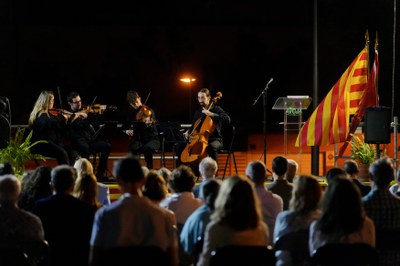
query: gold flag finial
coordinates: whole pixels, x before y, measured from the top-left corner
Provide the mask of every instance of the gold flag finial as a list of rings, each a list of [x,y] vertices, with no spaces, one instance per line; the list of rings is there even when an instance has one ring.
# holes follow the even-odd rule
[[[369,33],[367,29],[365,36],[366,45],[368,48],[369,42]]]
[[[378,32],[376,32],[375,43],[375,49],[378,50],[379,41],[378,38]]]

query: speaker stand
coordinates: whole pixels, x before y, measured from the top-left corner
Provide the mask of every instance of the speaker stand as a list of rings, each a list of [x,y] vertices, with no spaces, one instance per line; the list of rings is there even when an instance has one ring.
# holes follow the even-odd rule
[[[379,159],[380,157],[380,144],[376,144],[376,159]]]

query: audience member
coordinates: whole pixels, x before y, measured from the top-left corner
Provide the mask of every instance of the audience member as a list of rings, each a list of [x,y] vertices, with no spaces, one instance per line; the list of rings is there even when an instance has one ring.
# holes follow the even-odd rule
[[[143,195],[150,199],[150,200],[158,206],[160,206],[161,201],[165,199],[168,193],[167,185],[166,184],[164,179],[161,175],[160,176],[156,170],[150,170],[148,174],[147,175]],[[161,208],[166,214],[170,221],[172,226],[177,226],[176,222],[176,218],[174,212],[170,210],[163,208]]]
[[[84,158],[80,158],[74,162],[74,167],[77,171],[78,179],[85,173],[89,173],[90,174],[96,179],[97,187],[97,200],[102,206],[110,204],[110,190],[108,186],[100,182],[97,182],[97,178],[94,174],[93,166],[91,162],[88,159]]]
[[[267,247],[269,238],[268,227],[263,221],[259,201],[254,189],[247,177],[233,176],[223,181],[215,203],[215,210],[211,216],[211,220],[206,228],[204,240],[203,249],[199,259],[198,266],[209,265],[211,252],[217,248],[229,245],[256,246],[262,246]]]
[[[51,178],[51,173],[52,167],[43,165],[42,166],[38,166],[35,170],[25,175],[22,180],[22,187],[20,196],[18,202],[18,206],[23,209],[28,211],[32,211],[34,207],[37,200],[50,196],[52,192],[50,184]]]
[[[168,186],[170,178],[172,171],[165,167],[161,167],[158,171],[159,174],[164,178],[165,182],[167,185],[168,192],[167,197],[169,197],[171,195],[172,189]]]
[[[287,159],[282,156],[278,156],[273,159],[272,164],[272,169],[274,181],[269,185],[267,186],[268,190],[278,195],[282,198],[283,202],[283,210],[287,210],[289,207],[289,202],[291,198],[292,193],[293,185],[286,180],[285,175],[287,171],[288,166]]]
[[[98,265],[104,251],[113,247],[126,246],[148,246],[150,245],[159,247],[169,254],[172,265],[177,265],[177,236],[176,229],[172,227],[169,221],[161,207],[155,205],[147,198],[142,196],[142,189],[146,181],[139,160],[135,157],[127,157],[118,161],[114,167],[114,175],[123,195],[116,201],[102,208],[96,213],[91,240],[91,246],[90,265]]]
[[[196,198],[199,198],[200,191],[202,184],[205,180],[207,180],[215,178],[218,168],[217,162],[212,158],[208,156],[207,156],[200,161],[199,165],[199,169],[200,177],[201,177],[200,184],[196,186],[195,187],[193,192]]]
[[[204,238],[204,235],[206,227],[210,221],[210,217],[214,209],[214,203],[219,191],[220,186],[220,182],[214,179],[204,180],[201,187],[200,194],[200,198],[204,201],[203,205],[194,211],[188,218],[184,225],[182,230],[180,234],[180,242],[185,253],[189,255],[193,260],[195,256],[195,246],[197,241],[199,237]]]
[[[326,181],[328,185],[329,185],[332,180],[338,177],[342,177],[346,178],[347,176],[346,171],[341,168],[336,167],[329,169],[327,173],[326,174]]]
[[[346,173],[349,178],[355,183],[360,190],[362,196],[364,196],[368,194],[370,192],[371,188],[371,187],[362,183],[358,180],[358,177],[359,171],[357,162],[354,160],[346,160],[343,164],[342,168]]]
[[[193,172],[191,168],[185,165],[182,165],[177,168],[173,170],[171,175],[170,182],[170,186],[173,190],[173,194],[162,202],[161,205],[162,206],[173,211],[176,217],[178,228],[179,233],[184,224],[187,219],[197,208],[201,206],[202,200],[194,198],[193,190],[195,183],[196,177]]]
[[[361,199],[360,191],[353,182],[347,178],[338,177],[331,180],[324,194],[322,205],[322,211],[320,219],[311,223],[310,230],[309,245],[311,256],[317,248],[329,243],[364,243],[375,247],[375,230],[373,221],[365,215]]]
[[[264,164],[260,161],[251,161],[247,166],[246,171],[246,175],[253,181],[257,195],[259,199],[261,204],[261,208],[264,222],[268,225],[269,230],[269,235],[272,236],[273,234],[276,220],[277,216],[283,209],[283,202],[282,198],[278,195],[271,192],[267,190],[265,186],[266,176],[266,168]],[[270,239],[270,244],[272,244],[272,237]]]
[[[8,175],[9,174],[13,175],[15,174],[14,170],[12,166],[9,162],[3,162],[5,163],[0,163],[0,176],[4,175]]]
[[[393,179],[394,171],[392,164],[389,158],[384,157],[375,161],[370,167],[369,170],[372,182],[372,188],[369,194],[366,195],[363,199],[364,207],[367,215],[374,221],[377,237],[380,232],[392,230],[396,231],[400,230],[400,201],[398,197],[392,195],[388,190],[389,185]],[[379,250],[379,265],[400,265],[400,258],[399,249],[390,251],[388,250]]]
[[[18,208],[17,202],[21,189],[20,181],[13,175],[4,175],[0,177],[0,246],[10,246],[11,242],[16,243],[29,239],[44,240],[44,233],[41,221],[36,215]]]
[[[312,222],[320,217],[319,205],[322,194],[322,190],[316,178],[309,176],[301,175],[294,178],[294,183],[291,201],[290,202],[289,210],[284,211],[278,214],[275,225],[274,236],[274,245],[278,239],[287,234],[302,231],[308,231],[311,223]],[[287,251],[276,251],[277,265],[291,265],[291,254]]]
[[[42,221],[45,234],[45,238],[48,242],[51,249],[51,261],[53,265],[87,265],[88,259],[90,232],[92,228],[94,213],[92,206],[72,196],[76,176],[76,172],[73,167],[66,165],[61,165],[54,168],[51,172],[51,184],[54,194],[46,198],[38,200],[34,209],[34,213],[38,215]]]
[[[390,185],[389,191],[394,195],[400,197],[400,169],[398,169],[396,173],[396,178],[395,178],[397,182],[391,186]]]
[[[292,183],[294,178],[296,177],[297,173],[299,167],[297,162],[295,160],[291,159],[287,159],[288,165],[287,171],[286,174],[286,179],[290,182]]]
[[[93,174],[84,172],[84,173],[78,176],[76,180],[73,192],[73,196],[91,205],[95,213],[100,207],[104,206],[96,199],[98,199],[97,184],[96,178]]]

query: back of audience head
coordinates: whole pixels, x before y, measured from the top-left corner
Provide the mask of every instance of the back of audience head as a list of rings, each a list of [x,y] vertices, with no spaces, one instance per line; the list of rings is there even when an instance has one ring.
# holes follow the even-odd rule
[[[357,186],[350,179],[343,177],[338,177],[331,180],[331,183],[327,186],[322,203],[322,212],[321,217],[317,224],[317,226],[323,234],[330,235],[335,235],[338,237],[342,237],[358,230],[362,227],[363,221],[365,217],[365,213],[362,205],[361,194]]]
[[[212,178],[215,177],[217,172],[218,168],[217,162],[212,158],[208,156],[204,158],[203,158],[200,163],[199,166],[199,171],[201,175],[204,179],[208,178]]]
[[[287,159],[283,156],[277,156],[273,159],[272,163],[272,167],[273,173],[274,173],[279,177],[280,177],[284,176],[287,171],[288,165]]]
[[[80,158],[74,162],[74,168],[77,169],[78,175],[78,176],[80,175],[84,172],[92,174],[94,174],[93,166],[91,162],[88,159],[84,158]]]
[[[256,228],[262,220],[260,206],[257,195],[256,195],[252,185],[247,177],[237,176],[233,176],[223,181],[217,197],[215,201],[215,209],[211,217],[213,221],[223,225],[226,225],[236,231],[241,231],[252,228]]]
[[[326,181],[328,184],[329,185],[333,179],[334,179],[338,177],[347,177],[347,176],[346,172],[343,169],[336,167],[329,169],[326,175]]]
[[[9,162],[5,162],[0,164],[0,176],[4,175],[8,175],[9,174],[13,175],[15,174],[14,170],[12,166]]]
[[[16,203],[19,197],[20,191],[21,191],[21,187],[20,182],[17,177],[11,174],[7,174],[7,175],[0,176],[0,203],[1,207],[16,207]]]
[[[196,177],[193,172],[191,168],[185,165],[180,165],[180,166],[176,168],[172,171],[170,180],[169,182],[170,186],[175,193],[186,192],[192,192],[195,184]]]
[[[117,182],[119,180],[125,183],[143,182],[145,180],[145,176],[142,168],[140,162],[137,157],[129,156],[118,160],[114,166],[114,174],[117,178]]]
[[[354,178],[358,175],[359,171],[358,165],[356,161],[351,159],[352,160],[347,160],[343,163],[342,167],[345,172],[346,172],[349,177]]]
[[[82,175],[77,178],[75,183],[74,190],[74,196],[79,199],[84,201],[92,205],[92,206],[96,206],[99,207],[100,205],[97,201],[97,197],[98,191],[96,178],[94,174],[86,172],[85,171]]]
[[[166,184],[168,184],[172,171],[165,167],[161,167],[158,171],[158,175],[159,174],[163,177]]]
[[[386,157],[382,157],[370,165],[369,170],[370,175],[372,180],[374,184],[377,188],[384,189],[388,187],[391,182],[394,178],[394,170],[393,165],[390,159]]]
[[[286,174],[286,178],[289,182],[293,182],[294,179],[297,173],[298,168],[298,164],[295,160],[291,159],[287,159],[288,165]]]
[[[216,198],[217,198],[220,187],[220,182],[214,179],[210,179],[205,181],[204,182],[200,189],[200,197],[209,209],[212,211],[214,210],[215,206],[214,206]]]
[[[76,171],[73,167],[66,165],[59,165],[52,169],[51,174],[51,184],[53,189],[56,194],[71,194],[73,191],[74,186],[76,177]]]
[[[156,202],[160,202],[164,199],[166,198],[168,191],[167,186],[163,177],[155,170],[150,170],[146,178],[146,182],[145,187],[143,194],[151,200],[152,200]]]
[[[257,185],[264,185],[264,183],[266,179],[266,169],[265,164],[258,160],[257,161],[253,161],[248,164],[246,168],[246,175]]]
[[[290,201],[290,210],[291,210],[303,216],[307,215],[314,210],[318,209],[320,202],[322,194],[322,190],[320,185],[315,177],[303,175],[300,175],[294,179],[294,184],[292,192],[292,197]]]

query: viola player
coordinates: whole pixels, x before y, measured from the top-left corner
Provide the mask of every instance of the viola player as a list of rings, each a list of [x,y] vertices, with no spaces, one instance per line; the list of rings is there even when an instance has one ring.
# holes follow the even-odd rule
[[[126,97],[127,102],[134,110],[128,115],[127,120],[124,126],[124,131],[130,138],[131,142],[129,146],[129,152],[134,155],[143,154],[148,168],[153,170],[153,154],[155,151],[160,149],[160,143],[155,114],[153,109],[143,104],[142,104],[140,95],[135,91],[131,90],[127,92]]]
[[[85,110],[82,106],[82,101],[79,92],[70,92],[67,97],[67,100],[70,107],[70,112],[74,114],[74,118],[71,120],[70,127],[70,135],[72,147],[77,150],[80,156],[84,158],[89,159],[90,154],[96,153],[100,153],[99,162],[96,171],[96,176],[99,181],[108,181],[106,175],[108,158],[111,150],[110,144],[103,140],[97,138],[99,131],[104,127],[102,114],[104,110],[104,108],[98,112],[91,112],[90,107]]]

